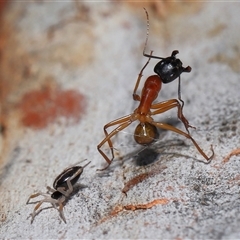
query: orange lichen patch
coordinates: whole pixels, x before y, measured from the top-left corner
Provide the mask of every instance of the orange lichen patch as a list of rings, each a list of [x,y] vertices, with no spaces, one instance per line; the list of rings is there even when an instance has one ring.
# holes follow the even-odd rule
[[[107,221],[108,219],[113,217],[124,210],[130,211],[141,210],[149,209],[157,205],[164,205],[169,203],[171,199],[166,198],[162,198],[160,199],[156,199],[148,203],[142,204],[132,204],[123,206],[119,205],[116,206],[109,215],[101,220],[100,223]]]
[[[151,202],[144,204],[132,205],[128,205],[124,206],[124,209],[127,210],[136,211],[134,210],[148,209],[153,207],[157,205],[164,205],[169,203],[169,199],[165,198],[161,199],[158,199],[154,200]]]
[[[113,212],[110,212],[109,217],[112,217],[116,215],[120,212],[124,210],[124,206],[118,205],[111,211]]]
[[[240,153],[240,148],[236,149],[235,149],[230,153],[223,159],[223,163],[224,163],[228,162],[231,157],[234,156],[239,155]]]
[[[133,187],[137,184],[141,182],[151,176],[150,175],[149,173],[144,173],[142,174],[141,174],[128,181],[124,186],[124,189],[123,187],[122,192],[126,195],[127,195],[126,193]]]
[[[50,87],[46,87],[40,90],[34,90],[25,94],[20,102],[19,107],[22,113],[22,123],[24,126],[41,129],[45,127],[59,117],[63,117],[70,118],[77,122],[81,117],[85,110],[85,99],[83,95],[78,92],[74,90],[67,90],[65,91],[58,88],[54,89]]]
[[[132,188],[139,183],[150,177],[152,177],[167,168],[166,166],[162,166],[158,169],[155,169],[147,173],[144,173],[137,176],[128,181],[124,186],[124,189],[123,187],[122,192],[126,195],[127,195],[126,193]]]

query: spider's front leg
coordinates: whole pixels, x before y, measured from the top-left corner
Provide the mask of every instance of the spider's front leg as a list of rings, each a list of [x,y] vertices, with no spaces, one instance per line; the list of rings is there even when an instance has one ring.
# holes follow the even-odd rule
[[[37,193],[30,195],[26,203],[27,204],[29,204],[30,200],[31,199],[35,198],[39,196],[44,196],[45,198],[48,197],[48,194],[40,192],[37,192]],[[37,202],[39,202],[38,200]]]
[[[56,190],[48,186],[46,187],[48,192],[48,193],[52,193],[56,191]]]
[[[62,202],[59,202],[59,209],[58,209],[60,216],[65,223],[66,225],[66,222],[67,224],[66,219],[63,212],[63,208],[64,206]]]
[[[33,223],[35,216],[40,212],[37,212],[38,208],[42,205],[42,203],[46,201],[46,199],[42,199],[44,200],[39,201],[39,203],[35,206],[33,212],[29,215],[32,217],[31,221],[31,225]]]

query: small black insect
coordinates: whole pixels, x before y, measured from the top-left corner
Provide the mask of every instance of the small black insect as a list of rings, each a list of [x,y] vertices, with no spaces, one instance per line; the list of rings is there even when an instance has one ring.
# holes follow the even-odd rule
[[[26,204],[29,204],[30,199],[35,198],[39,196],[43,196],[45,198],[44,199],[37,201],[37,203],[31,215],[32,217],[31,223],[32,223],[35,217],[39,212],[37,212],[38,208],[45,202],[47,202],[51,203],[53,207],[59,211],[60,216],[66,224],[66,220],[64,216],[63,211],[64,204],[73,191],[73,187],[76,183],[80,177],[82,173],[84,168],[91,162],[89,160],[89,162],[82,167],[83,166],[77,166],[77,165],[66,168],[62,173],[58,175],[53,184],[53,188],[47,186],[47,193],[38,192],[34,194],[31,195],[28,199]]]

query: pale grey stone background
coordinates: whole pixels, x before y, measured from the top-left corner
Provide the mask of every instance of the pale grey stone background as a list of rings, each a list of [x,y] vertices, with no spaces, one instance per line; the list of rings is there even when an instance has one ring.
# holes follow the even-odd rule
[[[0,177],[2,217],[0,236],[4,239],[52,239],[143,238],[174,239],[178,238],[205,239],[240,239],[240,195],[239,191],[240,179],[240,155],[233,155],[228,162],[224,163],[224,159],[232,150],[240,148],[240,111],[239,107],[240,75],[239,65],[240,55],[239,15],[240,3],[214,2],[204,3],[196,13],[182,15],[174,14],[164,22],[149,12],[150,18],[150,38],[147,51],[154,50],[155,55],[168,56],[175,49],[179,50],[179,57],[185,66],[190,65],[193,72],[182,74],[182,97],[185,101],[184,112],[189,121],[198,130],[191,130],[193,136],[206,153],[210,155],[210,145],[213,144],[216,155],[209,166],[199,162],[202,158],[191,142],[179,135],[169,132],[162,132],[159,141],[150,148],[159,154],[154,162],[146,166],[138,166],[136,158],[149,159],[153,153],[146,157],[134,141],[132,134],[134,129],[131,127],[120,133],[114,140],[114,147],[120,151],[110,168],[103,172],[96,172],[97,168],[104,167],[106,163],[97,151],[96,146],[104,136],[102,127],[110,121],[130,113],[136,108],[137,103],[132,100],[132,92],[138,73],[147,59],[141,56],[146,33],[146,21],[144,12],[141,7],[131,8],[126,4],[85,2],[89,10],[88,20],[77,20],[69,23],[55,31],[53,39],[47,47],[41,44],[46,37],[46,29],[55,24],[76,14],[75,5],[71,2],[56,2],[30,3],[22,2],[12,4],[12,12],[21,9],[24,13],[16,24],[18,28],[18,38],[23,41],[27,50],[38,52],[41,57],[38,63],[44,72],[51,72],[63,88],[76,89],[85,94],[88,104],[86,114],[77,125],[65,124],[65,120],[52,124],[40,131],[25,129],[22,138],[15,143],[14,150],[10,153],[2,167]],[[92,164],[86,168],[81,177],[79,183],[85,185],[67,203],[64,209],[67,224],[61,221],[58,212],[54,209],[43,210],[35,219],[31,226],[29,216],[35,206],[25,204],[29,195],[38,190],[45,191],[46,185],[51,185],[57,175],[66,167],[86,157]],[[82,43],[87,47],[83,55],[83,65],[68,66],[64,58],[50,61],[52,48],[65,42],[67,58],[70,58]],[[127,181],[140,174],[155,173],[129,190],[126,198],[121,191]],[[177,97],[177,81],[168,85],[164,85],[158,101]],[[147,210],[141,209],[133,211],[124,209],[113,216],[111,214],[114,209],[130,205],[142,207],[152,202],[157,204]],[[178,127],[183,127],[176,119],[176,111],[174,110],[162,116],[155,116],[159,120],[170,121]],[[152,68],[158,62],[152,59],[142,78],[154,73]]]

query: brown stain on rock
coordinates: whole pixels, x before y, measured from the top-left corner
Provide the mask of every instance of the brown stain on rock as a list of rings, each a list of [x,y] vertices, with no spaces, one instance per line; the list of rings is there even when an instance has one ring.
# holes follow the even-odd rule
[[[170,203],[172,201],[178,201],[177,199],[161,198],[160,199],[156,199],[150,202],[139,204],[120,205],[116,205],[112,211],[106,217],[102,218],[99,222],[99,224],[103,224],[102,223],[109,220],[113,217],[117,216],[117,215],[125,210],[130,211],[143,210],[150,209],[155,206],[160,205],[166,205]]]
[[[199,1],[194,0],[186,2],[182,1],[164,1],[155,0],[151,1],[147,1],[143,2],[139,1],[127,1],[127,4],[136,9],[136,7],[142,8],[144,7],[148,10],[152,11],[157,17],[163,20],[166,20],[167,18],[171,18],[174,14],[183,15],[195,13],[199,12],[201,10],[203,3]]]
[[[84,96],[79,92],[75,90],[63,90],[58,87],[56,88],[48,86],[38,90],[33,90],[24,94],[19,105],[19,108],[21,111],[22,116],[21,121],[24,126],[33,128],[37,129],[41,129],[47,126],[48,124],[53,122],[60,117],[64,117],[72,120],[77,123],[85,112],[86,101]]]
[[[218,23],[220,24],[215,25],[214,28],[209,31],[207,35],[211,38],[215,37],[221,34],[227,27],[225,24]]]
[[[148,178],[152,177],[160,173],[165,169],[168,167],[165,166],[161,166],[157,168],[152,170],[149,172],[140,174],[131,179],[126,183],[125,184],[123,189],[122,190],[122,194],[123,192],[126,196],[127,194],[127,192],[134,187],[134,186]]]
[[[236,44],[235,46],[231,46],[233,54],[229,55],[227,53],[223,52],[216,53],[215,55],[208,60],[211,63],[216,63],[214,62],[225,64],[229,66],[234,72],[239,73],[240,71],[240,47]]]
[[[233,155],[234,156],[240,155],[240,148],[238,148],[233,150],[223,159],[223,161],[221,162],[226,163],[227,163]]]

